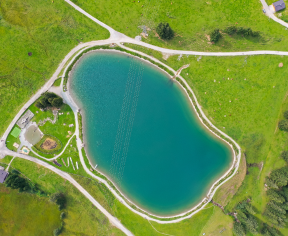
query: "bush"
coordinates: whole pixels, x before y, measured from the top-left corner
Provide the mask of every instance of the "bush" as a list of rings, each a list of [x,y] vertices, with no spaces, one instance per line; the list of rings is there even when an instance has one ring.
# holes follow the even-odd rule
[[[237,29],[237,27],[235,26],[231,26],[227,27],[224,31],[226,33],[230,35],[232,35],[236,33]]]
[[[168,39],[168,40],[173,38],[174,37],[174,33],[170,26],[169,27],[169,23],[162,23],[162,22],[157,26],[156,30],[157,34],[162,38],[160,39]]]
[[[61,212],[60,217],[61,221],[62,220],[66,217],[66,213],[65,212]]]
[[[56,236],[60,235],[61,231],[58,227],[57,230],[56,228],[53,232],[53,235]]]
[[[210,41],[215,43],[218,42],[221,37],[221,33],[220,33],[219,29],[216,29],[210,33]]]
[[[59,209],[59,210],[63,210],[65,208],[67,200],[66,199],[65,195],[62,193],[56,193],[54,194],[50,197],[50,201],[56,203],[58,205]]]
[[[286,120],[281,120],[278,124],[279,129],[283,131],[288,131],[288,121]]]
[[[288,119],[288,110],[286,111],[285,111],[283,115],[285,119]]]
[[[284,151],[281,153],[281,157],[287,162],[288,162],[288,151]]]

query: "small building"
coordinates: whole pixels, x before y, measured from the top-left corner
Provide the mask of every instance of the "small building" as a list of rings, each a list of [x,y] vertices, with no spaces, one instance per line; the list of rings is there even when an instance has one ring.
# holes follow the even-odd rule
[[[275,12],[277,12],[286,8],[285,4],[283,0],[279,0],[279,1],[273,3],[272,5],[274,9]]]
[[[4,170],[0,170],[0,183],[4,183],[5,179],[8,177],[9,173]]]
[[[30,110],[26,110],[28,111],[17,121],[17,125],[22,129],[26,127],[26,126],[34,116],[34,115]]]

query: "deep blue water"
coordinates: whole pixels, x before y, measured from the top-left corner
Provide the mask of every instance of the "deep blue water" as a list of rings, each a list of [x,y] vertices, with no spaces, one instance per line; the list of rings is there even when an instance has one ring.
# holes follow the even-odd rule
[[[70,89],[84,113],[84,138],[88,155],[93,163],[98,165],[99,170],[108,175],[124,194],[136,204],[152,213],[160,215],[170,215],[179,213],[191,208],[199,202],[208,191],[214,181],[227,171],[232,161],[232,155],[228,146],[211,135],[199,122],[186,96],[179,86],[161,71],[145,62],[127,55],[111,52],[92,52],[83,57],[75,67],[70,78]]]

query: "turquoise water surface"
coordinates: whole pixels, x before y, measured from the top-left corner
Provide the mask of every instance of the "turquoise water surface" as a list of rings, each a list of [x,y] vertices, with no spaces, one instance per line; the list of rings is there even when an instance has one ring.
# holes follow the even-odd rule
[[[114,52],[98,52],[88,53],[79,61],[73,70],[70,80],[70,89],[79,106],[84,114],[84,138],[87,153],[93,164],[98,164],[97,168],[108,176],[129,199],[142,208],[154,214],[165,216],[180,213],[199,203],[208,191],[214,181],[227,171],[232,162],[232,155],[228,146],[211,135],[200,123],[188,99],[177,83],[170,80],[168,76],[153,66],[134,57]]]

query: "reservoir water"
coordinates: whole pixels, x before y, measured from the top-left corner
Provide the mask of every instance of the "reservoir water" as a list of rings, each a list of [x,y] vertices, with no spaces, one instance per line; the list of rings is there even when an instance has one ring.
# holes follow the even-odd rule
[[[75,100],[84,114],[84,139],[87,153],[93,164],[98,164],[98,169],[109,177],[126,197],[139,206],[151,213],[164,216],[177,214],[189,209],[198,204],[207,193],[214,182],[229,169],[232,162],[232,153],[228,146],[208,132],[200,123],[187,97],[178,84],[174,82],[163,72],[146,62],[128,55],[115,52],[101,52],[97,51],[88,54],[81,58],[74,68],[70,80],[70,90]]]

